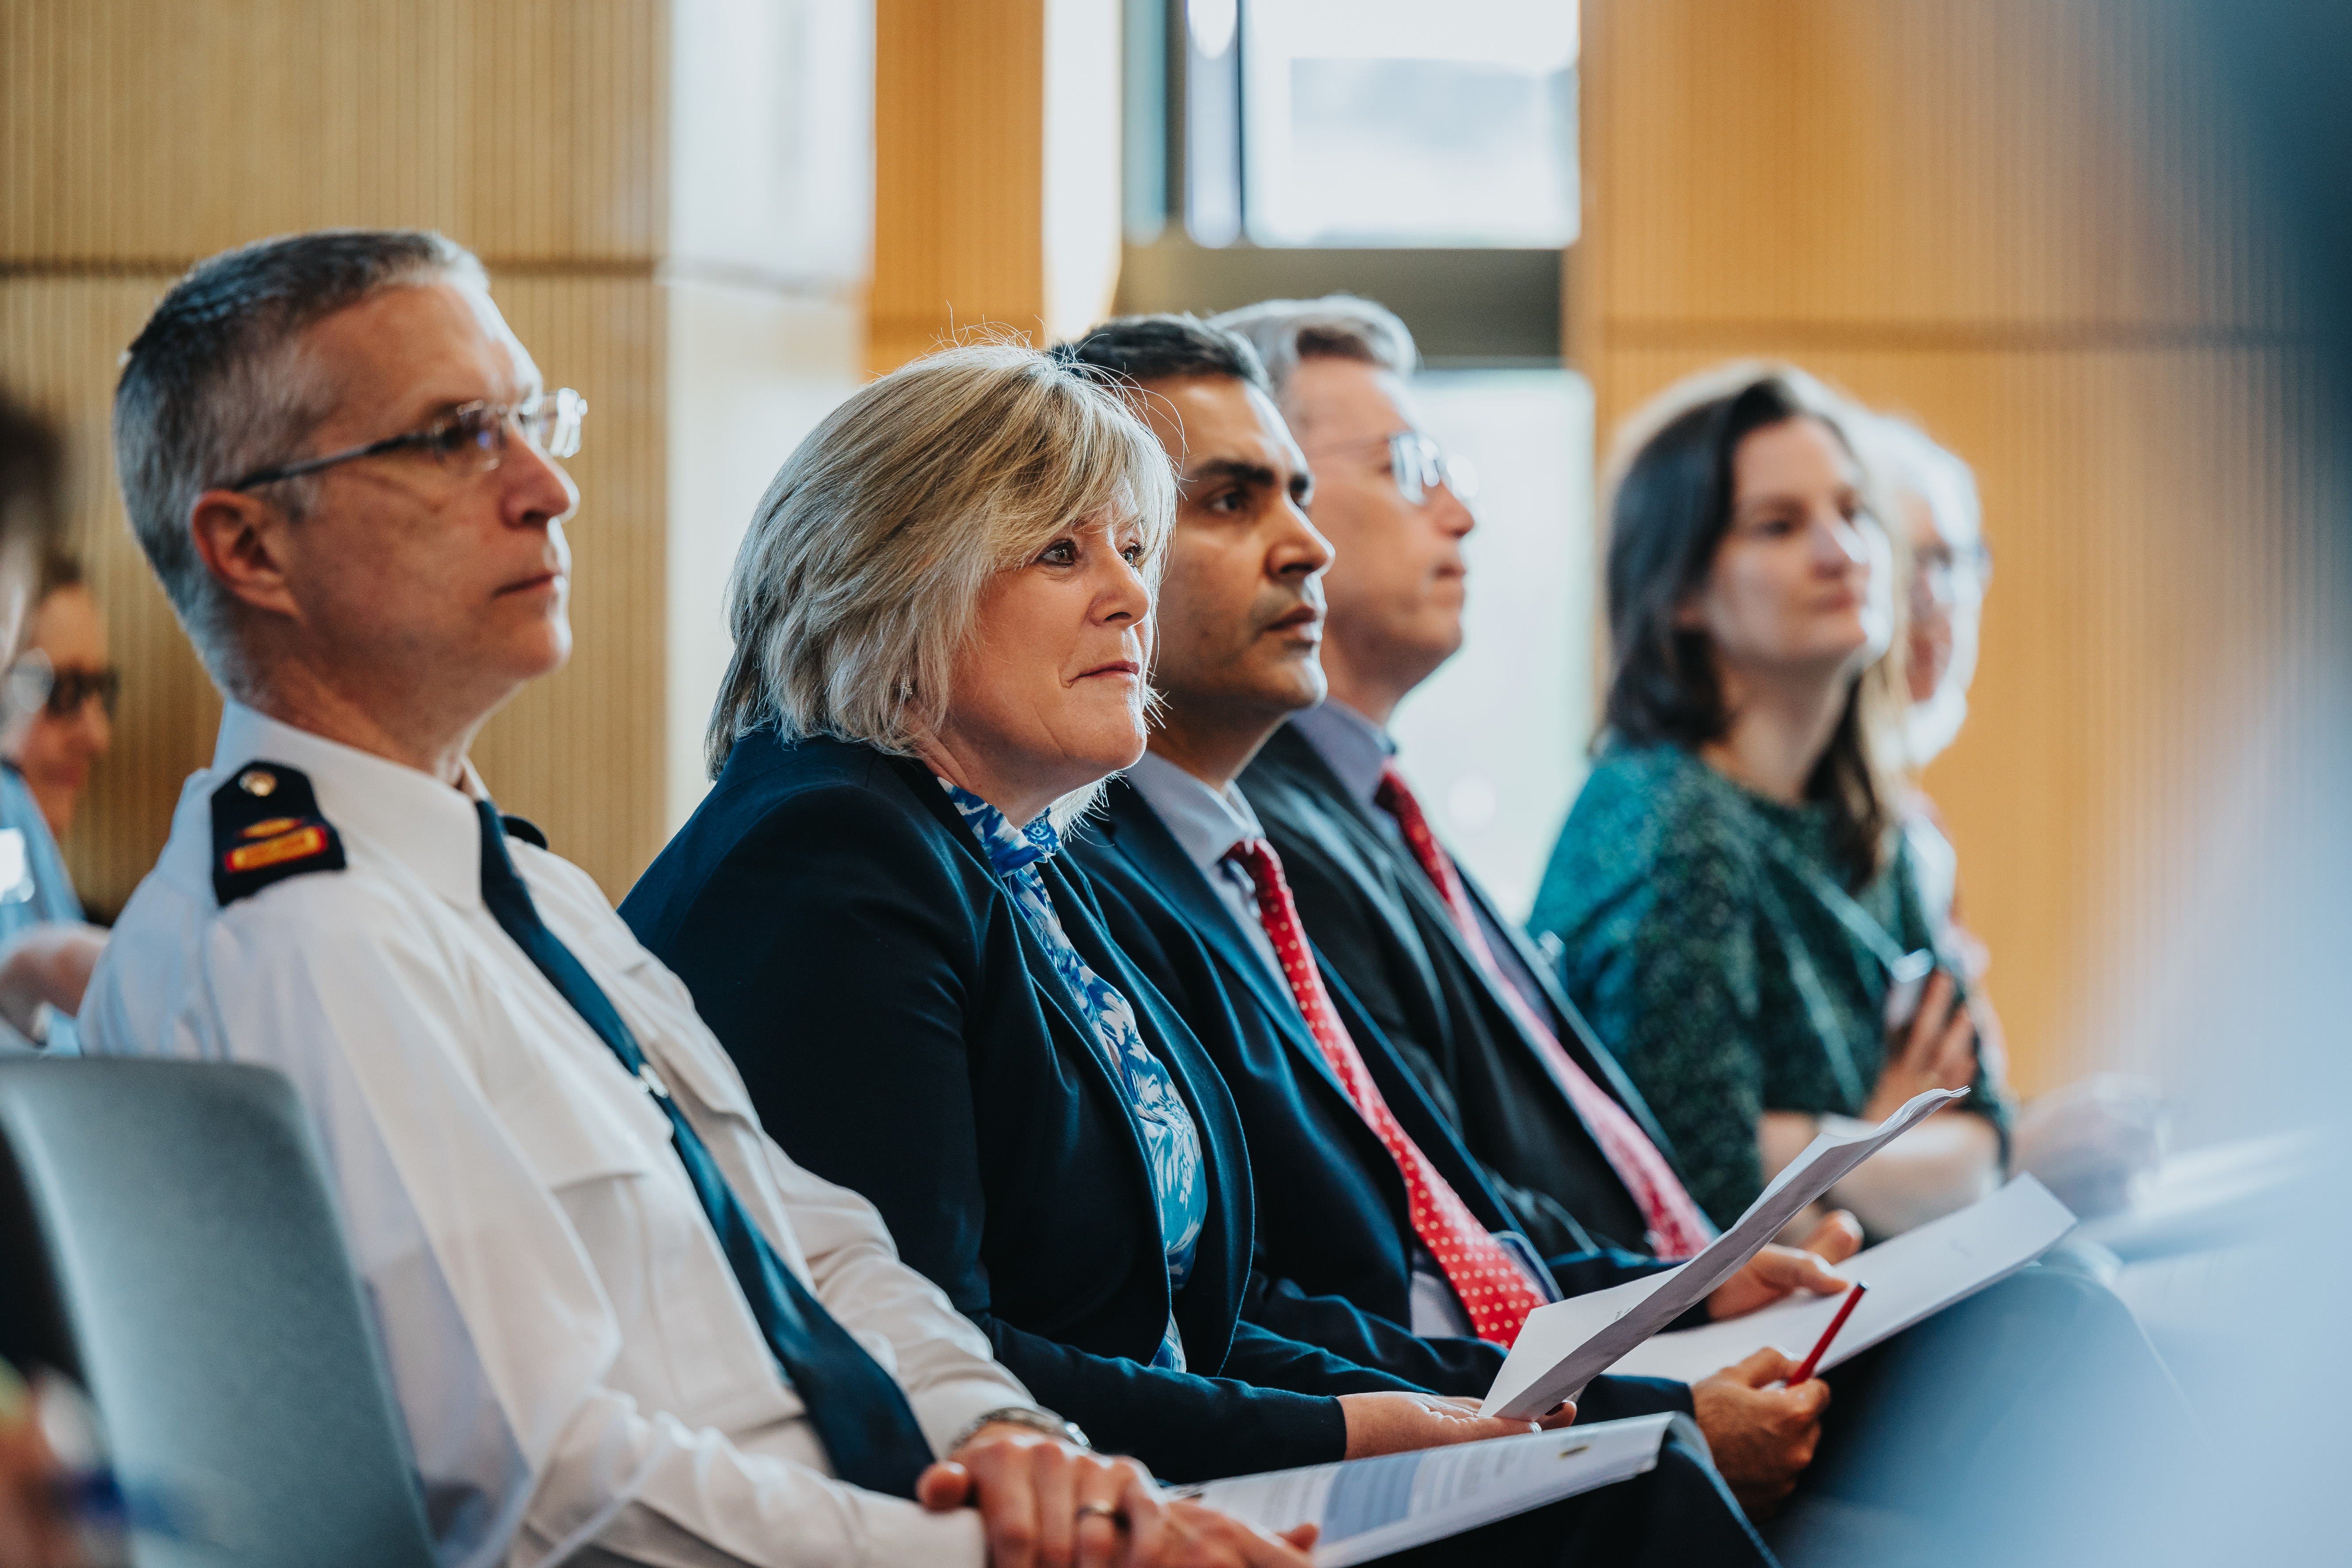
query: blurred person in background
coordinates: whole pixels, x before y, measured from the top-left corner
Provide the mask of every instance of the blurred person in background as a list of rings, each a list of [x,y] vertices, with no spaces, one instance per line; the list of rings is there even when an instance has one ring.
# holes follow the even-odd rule
[[[1313,958],[1315,931],[1299,918],[1276,852],[1234,781],[1286,718],[1322,699],[1323,581],[1334,552],[1307,518],[1312,481],[1270,398],[1271,387],[1247,342],[1190,317],[1160,315],[1112,320],[1054,352],[1098,370],[1128,396],[1180,468],[1177,522],[1157,608],[1150,750],[1115,782],[1073,851],[1099,892],[1114,938],[1192,1026],[1226,1079],[1243,1121],[1257,1196],[1260,1285],[1244,1310],[1258,1321],[1451,1394],[1484,1395],[1528,1311],[1554,1294],[1601,1290],[1667,1267],[1656,1258],[1601,1251],[1539,1258],[1425,1093],[1342,980]],[[1764,1518],[1794,1486],[1818,1440],[1826,1386],[1771,1387],[1795,1368],[1769,1351],[1692,1384],[1655,1378],[1596,1377],[1577,1398],[1580,1423],[1676,1409],[1695,1415],[1720,1473],[1754,1518]],[[1769,1247],[1691,1315],[1694,1323],[1757,1310],[1800,1288],[1835,1293],[1846,1285],[1812,1252]],[[1479,1258],[1531,1288],[1515,1298],[1481,1293]],[[1691,1476],[1684,1489],[1700,1523],[1717,1506]],[[1282,956],[1303,942],[1305,965]]]
[[[17,740],[9,761],[32,794],[54,838],[61,842],[69,831],[95,763],[110,746],[112,718],[121,675],[109,660],[105,621],[76,556],[58,550],[44,563],[42,595],[33,612],[26,643],[47,665],[51,684],[47,702]]]
[[[1977,664],[1982,605],[1991,579],[1991,554],[1982,538],[1979,489],[1968,464],[1906,419],[1880,414],[1863,431],[1907,542],[1907,610],[1903,666],[1908,704],[1902,724],[1903,760],[1907,774],[1901,805],[1902,838],[1936,942],[1967,982],[1980,1054],[1998,1077],[2005,1054],[1999,1018],[1984,988],[1990,952],[1960,921],[1958,857],[1919,774],[1957,739],[1968,714],[1968,692]],[[2158,1085],[2137,1075],[2101,1072],[2048,1092],[2019,1108],[2010,1167],[2034,1174],[2081,1216],[2099,1215],[2126,1205],[2140,1177],[2158,1167],[2164,1156],[2166,1117]]]
[[[1941,953],[1898,823],[1903,787],[1897,771],[1905,694],[1895,687],[1895,554],[1850,427],[1856,416],[1810,377],[1787,367],[1730,366],[1674,386],[1630,422],[1611,495],[1606,597],[1614,661],[1597,763],[1572,808],[1538,891],[1531,923],[1559,939],[1565,983],[1640,1086],[1679,1150],[1694,1192],[1719,1224],[1735,1218],[1825,1124],[1879,1121],[1927,1089],[1974,1090],[1856,1171],[1832,1196],[1876,1236],[1891,1235],[1976,1201],[2001,1177],[2010,1107],[1996,1066],[1980,1059],[1958,966]]]
[[[87,924],[44,806],[28,780],[13,763],[0,767],[0,1050],[43,1047],[64,1055],[79,1049],[75,1020],[93,966],[105,947],[105,932]],[[58,689],[44,655],[16,658],[46,559],[54,548],[62,510],[61,449],[54,430],[30,414],[0,397],[0,659],[10,660],[0,700],[0,755],[17,756],[27,737],[49,719],[47,703]]]

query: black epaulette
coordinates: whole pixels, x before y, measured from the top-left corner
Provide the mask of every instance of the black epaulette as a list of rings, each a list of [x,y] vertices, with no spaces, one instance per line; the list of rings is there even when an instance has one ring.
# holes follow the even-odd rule
[[[520,840],[542,850],[549,849],[549,842],[545,834],[538,826],[527,819],[515,815],[503,815],[501,820],[506,833],[509,837]]]
[[[345,868],[345,854],[337,830],[320,815],[311,783],[301,772],[278,763],[256,761],[247,764],[211,795],[214,842],[212,879],[217,900],[224,907],[284,879],[310,872]]]

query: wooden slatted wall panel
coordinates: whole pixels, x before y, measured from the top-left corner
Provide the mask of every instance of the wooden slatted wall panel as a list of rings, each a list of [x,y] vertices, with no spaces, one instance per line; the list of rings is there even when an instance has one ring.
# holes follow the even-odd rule
[[[129,674],[116,742],[66,849],[92,907],[117,908],[160,847],[183,777],[207,758],[217,706],[127,531],[111,480],[106,417],[119,355],[172,278],[194,258],[272,234],[336,224],[436,226],[485,256],[504,309],[551,378],[583,389],[593,405],[586,447],[572,466],[585,498],[575,529],[574,661],[491,723],[477,754],[501,799],[533,818],[617,897],[660,845],[663,623],[664,347],[654,268],[666,245],[668,14],[654,0],[9,0],[0,10],[0,379],[65,425],[77,458],[75,525],[112,622],[114,654]]]
[[[868,304],[868,365],[878,374],[984,325],[1037,339],[1045,311],[1043,168],[1045,0],[999,0],[984,6],[957,0],[876,0],[876,195],[874,273]]]
[[[2179,847],[2210,811],[2235,739],[2286,714],[2310,678],[2322,614],[2308,529],[2320,479],[2304,466],[2311,427],[2299,342],[2219,152],[2173,133],[2201,110],[2145,9],[2120,0],[1910,0],[1895,6],[1856,0],[1588,0],[1583,72],[1588,219],[1571,284],[1571,346],[1594,380],[1602,430],[1682,374],[1737,354],[1779,355],[1805,364],[1874,405],[1906,410],[1977,467],[1997,560],[1969,728],[1927,779],[1960,847],[1966,916],[1994,951],[1991,987],[2010,1030],[2016,1077],[2030,1092],[2096,1065],[2165,1067],[2199,1044],[2153,1037],[2125,998],[2162,990],[2154,924],[2189,889]]]

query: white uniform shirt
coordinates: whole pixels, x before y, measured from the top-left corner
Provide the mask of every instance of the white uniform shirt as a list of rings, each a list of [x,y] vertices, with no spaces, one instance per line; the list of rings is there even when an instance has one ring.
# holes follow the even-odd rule
[[[212,767],[187,783],[163,857],[126,908],[87,993],[83,1035],[91,1054],[244,1060],[289,1074],[316,1124],[405,1420],[442,1563],[530,1565],[572,1561],[814,1565],[982,1563],[985,1552],[976,1513],[939,1514],[836,1481],[799,1399],[782,1377],[671,1145],[666,1116],[495,921],[480,899],[478,821],[471,797],[426,775],[229,704]],[[904,1264],[869,1203],[797,1167],[761,1130],[740,1078],[677,978],[637,942],[583,871],[518,840],[511,854],[542,918],[604,989],[781,1257],[903,1386],[935,1451],[986,1410],[1033,1402],[940,1290]],[[300,770],[341,838],[349,868],[296,875],[222,908],[212,889],[211,794],[253,760]]]

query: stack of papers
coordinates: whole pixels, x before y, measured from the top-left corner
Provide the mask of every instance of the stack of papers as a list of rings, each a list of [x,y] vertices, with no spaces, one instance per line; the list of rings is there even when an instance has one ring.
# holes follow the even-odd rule
[[[1870,1287],[1819,1364],[1825,1371],[2022,1268],[2069,1234],[2076,1219],[2038,1180],[2026,1174],[1976,1205],[1862,1252],[1838,1268],[1840,1272]],[[1680,1332],[1662,1333],[1634,1348],[1610,1368],[1613,1373],[1696,1382],[1769,1345],[1801,1358],[1826,1329],[1843,1298],[1803,1294],[1745,1316]]]
[[[1553,1303],[1531,1313],[1481,1408],[1484,1415],[1538,1419],[1703,1300],[1742,1268],[1801,1211],[1871,1155],[1930,1114],[1969,1093],[1965,1089],[1923,1092],[1872,1130],[1842,1135],[1823,1133],[1776,1177],[1741,1218],[1695,1258],[1675,1268],[1607,1291]]]
[[[1727,1322],[1668,1335],[1657,1332],[1738,1270],[1793,1217],[1881,1147],[1967,1090],[1923,1093],[1874,1130],[1843,1136],[1824,1135],[1783,1171],[1742,1218],[1697,1257],[1672,1270],[1533,1312],[1483,1405],[1486,1415],[1536,1419],[1606,1370],[1696,1382],[1769,1344],[1801,1355],[1836,1313],[1842,1298],[1803,1296]],[[1621,1481],[1651,1470],[1670,1432],[1704,1446],[1687,1416],[1660,1415],[1228,1479],[1179,1492],[1272,1531],[1314,1521],[1322,1531],[1313,1557],[1318,1568],[1345,1568]],[[2029,1175],[1970,1207],[1857,1255],[1842,1271],[1871,1286],[1820,1364],[1829,1368],[2029,1263],[2073,1229],[2075,1216]]]
[[[1274,1532],[1313,1521],[1322,1531],[1312,1558],[1318,1568],[1344,1568],[1456,1534],[1549,1503],[1633,1478],[1653,1468],[1670,1430],[1704,1452],[1696,1428],[1685,1415],[1658,1415],[1244,1477],[1184,1489],[1178,1493]]]

